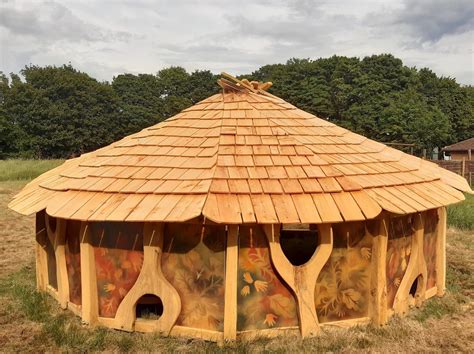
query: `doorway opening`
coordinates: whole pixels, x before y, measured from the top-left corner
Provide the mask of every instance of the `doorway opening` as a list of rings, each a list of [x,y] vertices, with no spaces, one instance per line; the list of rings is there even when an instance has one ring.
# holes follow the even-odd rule
[[[136,304],[136,318],[151,320],[158,320],[162,316],[163,312],[163,304],[161,300],[158,296],[150,294],[146,294],[139,299]]]

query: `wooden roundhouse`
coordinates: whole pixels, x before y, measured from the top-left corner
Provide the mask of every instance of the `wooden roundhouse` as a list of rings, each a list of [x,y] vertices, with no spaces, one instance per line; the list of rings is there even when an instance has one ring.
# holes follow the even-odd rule
[[[219,81],[222,91],[162,122],[98,150],[73,159],[33,180],[14,199],[8,207],[22,214],[36,213],[36,259],[37,287],[55,297],[63,308],[72,310],[87,323],[130,331],[161,332],[167,335],[188,336],[218,341],[257,336],[269,336],[296,331],[304,337],[315,335],[323,325],[347,325],[370,322],[382,326],[393,313],[403,314],[411,307],[445,291],[446,206],[464,199],[463,192],[473,193],[465,179],[435,165],[349,131],[301,110],[265,91],[271,84],[238,80],[224,73]]]

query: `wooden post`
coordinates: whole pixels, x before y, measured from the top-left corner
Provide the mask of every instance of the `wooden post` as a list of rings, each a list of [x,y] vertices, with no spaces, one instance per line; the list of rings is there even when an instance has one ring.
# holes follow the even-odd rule
[[[409,294],[411,286],[418,277],[417,289],[415,295],[415,302],[416,306],[420,306],[425,298],[427,279],[427,268],[424,256],[423,242],[424,234],[424,214],[420,213],[414,214],[415,220],[415,235],[413,236],[411,253],[409,262],[404,276],[397,291],[394,301],[393,308],[396,314],[404,314],[407,312],[409,305]]]
[[[66,219],[57,219],[56,236],[55,252],[57,268],[58,286],[58,296],[60,304],[63,309],[66,309],[69,301],[69,280],[67,272],[67,268],[65,251],[66,237]]]
[[[369,313],[373,324],[379,326],[386,324],[388,320],[387,307],[387,297],[386,262],[388,240],[389,216],[385,213],[381,219],[376,220],[375,231],[376,233],[373,238],[371,268],[371,285],[370,296]]]
[[[439,218],[438,222],[437,235],[436,262],[436,274],[437,296],[443,296],[445,292],[446,287],[445,282],[446,284],[446,236],[447,218],[446,207],[442,207],[437,209]]]
[[[321,270],[329,258],[332,251],[333,243],[333,236],[330,224],[320,224],[319,229],[321,238],[321,242],[310,260],[304,264],[299,266],[292,265],[284,254],[280,244],[280,236],[279,225],[264,225],[264,230],[269,243],[271,260],[276,270],[283,279],[296,295],[301,334],[303,338],[319,334],[320,328],[316,312],[314,298],[316,281]]]
[[[461,174],[463,178],[465,177],[466,165],[466,160],[464,156],[463,155],[462,161]]]
[[[236,340],[237,324],[237,288],[238,266],[238,226],[234,225],[229,225],[228,230],[226,254],[225,277],[225,298],[224,321],[224,340],[229,341]]]
[[[87,222],[82,222],[80,234],[81,240],[80,247],[81,269],[82,304],[82,320],[86,323],[93,325],[98,324],[98,295],[96,274],[94,248],[91,244],[91,236],[89,226]]]
[[[47,236],[46,228],[44,223],[45,219],[44,214],[44,210],[40,212],[36,213],[36,219],[35,226],[36,238],[35,250],[36,260],[36,274],[37,288],[42,291],[46,291],[49,280],[48,275],[47,253],[45,249],[45,245]]]
[[[468,149],[468,160],[471,161],[472,159],[472,150],[470,149]]]
[[[165,335],[169,334],[181,311],[181,301],[178,293],[176,290],[163,275],[161,267],[161,260],[164,236],[164,223],[151,223],[149,222],[144,224],[144,256],[142,268],[135,284],[125,296],[118,308],[116,313],[114,327],[120,329],[128,331],[133,331],[136,318],[136,304],[141,297],[148,294],[159,297],[163,305],[163,312],[159,319],[155,320],[146,320],[150,325],[152,331],[160,332]]]

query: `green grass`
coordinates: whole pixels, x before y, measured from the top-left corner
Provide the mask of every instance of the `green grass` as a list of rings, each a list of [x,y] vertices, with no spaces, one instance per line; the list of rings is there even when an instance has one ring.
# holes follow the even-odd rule
[[[56,167],[64,162],[64,160],[0,160],[0,181],[5,181],[28,180],[32,179],[49,170]]]
[[[474,230],[474,195],[465,194],[466,200],[462,202],[448,207],[447,210],[448,221],[448,225],[459,229],[466,230]]]

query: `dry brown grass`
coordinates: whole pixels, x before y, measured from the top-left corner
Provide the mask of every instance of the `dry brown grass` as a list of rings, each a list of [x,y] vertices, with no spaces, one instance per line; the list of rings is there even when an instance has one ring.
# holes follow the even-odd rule
[[[391,352],[395,351],[412,352],[426,351],[441,352],[451,351],[474,352],[474,274],[474,232],[448,229],[448,294],[440,299],[431,299],[421,309],[413,310],[407,318],[393,317],[387,326],[380,328],[365,326],[348,329],[325,329],[319,337],[302,341],[297,337],[262,339],[221,348],[214,344],[196,340],[165,338],[155,335],[134,333],[130,334],[102,328],[94,329],[82,326],[79,319],[67,311],[62,311],[52,299],[34,290],[33,218],[23,217],[7,209],[6,204],[25,182],[0,182],[0,352],[80,351],[105,351],[119,352],[123,351],[186,352],[282,352],[375,351]]]
[[[34,224],[34,217],[25,217],[7,208],[7,204],[11,201],[12,197],[17,193],[26,182],[24,181],[6,181],[0,183],[0,273],[0,277],[4,276],[20,268],[34,258],[33,250],[34,240],[33,234]]]

